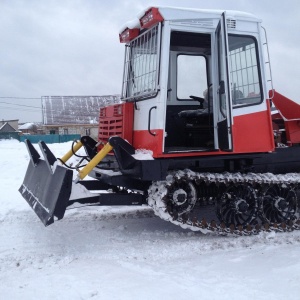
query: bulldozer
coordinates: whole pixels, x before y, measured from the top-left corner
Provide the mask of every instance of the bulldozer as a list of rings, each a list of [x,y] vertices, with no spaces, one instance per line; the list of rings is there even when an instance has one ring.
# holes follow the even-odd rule
[[[120,103],[101,107],[99,114],[99,132],[97,141],[88,136],[82,136],[63,157],[57,158],[42,140],[39,144],[43,158],[29,140],[25,141],[30,157],[28,168],[20,192],[45,226],[63,218],[67,208],[76,203],[100,205],[148,205],[162,219],[184,228],[205,233],[248,235],[257,234],[262,231],[289,231],[300,228],[299,210],[300,188],[300,105],[277,92],[273,87],[272,76],[266,32],[259,18],[247,12],[161,7],[147,7],[119,30],[119,41],[125,44],[124,64]],[[78,155],[79,149],[85,149],[85,154],[74,168],[67,163],[71,157]]]

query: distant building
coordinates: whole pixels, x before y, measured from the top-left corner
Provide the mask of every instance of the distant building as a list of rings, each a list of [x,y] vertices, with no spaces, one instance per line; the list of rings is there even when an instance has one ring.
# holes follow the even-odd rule
[[[42,104],[43,126],[46,134],[73,134],[88,135],[97,140],[100,108],[109,104],[120,103],[120,95],[107,95],[105,96],[42,96]]]
[[[18,129],[19,129],[19,132],[20,130],[22,134],[37,134],[38,132],[38,126],[34,123],[26,123],[21,125],[20,125]]]
[[[1,126],[0,127],[0,131],[1,133],[5,133],[16,132],[16,130],[7,122],[5,123]]]
[[[0,121],[0,128],[5,124],[7,123],[9,125],[15,130],[13,131],[17,131],[18,130],[18,126],[19,120],[17,119],[13,120],[4,120]]]
[[[16,125],[18,124],[18,120],[2,120],[0,123],[0,139],[17,139],[19,138],[19,134],[17,130],[18,127]]]
[[[88,135],[94,138],[95,139],[97,139],[98,133],[98,124],[58,124],[54,125],[43,125],[45,134],[58,134],[62,135],[73,134],[80,134],[81,136]]]

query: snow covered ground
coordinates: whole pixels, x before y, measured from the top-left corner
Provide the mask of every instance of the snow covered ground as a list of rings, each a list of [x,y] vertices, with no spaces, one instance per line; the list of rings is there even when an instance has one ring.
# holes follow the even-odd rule
[[[246,237],[227,237],[209,236],[184,230],[161,220],[147,207],[86,207],[79,209],[68,210],[64,219],[46,228],[42,224],[18,191],[23,180],[29,159],[25,145],[14,140],[0,140],[0,147],[0,295],[0,299],[182,299],[300,299],[300,231],[289,233],[263,233],[258,236]],[[70,143],[48,145],[57,157],[63,154],[70,148]]]

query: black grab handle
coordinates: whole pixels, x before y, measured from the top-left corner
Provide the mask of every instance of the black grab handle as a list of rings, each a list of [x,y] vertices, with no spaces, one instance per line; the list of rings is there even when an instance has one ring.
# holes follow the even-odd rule
[[[150,129],[151,121],[151,113],[153,109],[157,109],[157,106],[154,106],[149,109],[148,126],[148,131],[152,136],[156,136],[156,133],[152,133]]]

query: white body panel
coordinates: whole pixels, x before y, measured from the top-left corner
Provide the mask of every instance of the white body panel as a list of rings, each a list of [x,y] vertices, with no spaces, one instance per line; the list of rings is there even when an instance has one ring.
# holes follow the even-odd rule
[[[158,108],[152,113],[151,128],[164,128],[164,121],[165,107],[164,103],[167,96],[167,75],[169,63],[169,48],[170,32],[173,30],[204,33],[214,33],[223,11],[219,10],[203,10],[179,8],[160,7],[159,11],[165,19],[162,31],[162,43],[160,74],[160,91],[156,98],[143,101],[137,103],[138,110],[135,114],[134,130],[148,130],[148,124],[147,122],[149,109],[154,106]],[[253,36],[257,39],[259,48],[262,79],[265,76],[263,52],[261,47],[260,28],[260,19],[251,14],[243,12],[228,10],[227,12],[227,19],[236,19],[236,28],[232,29],[228,28],[228,34],[247,35]],[[233,109],[232,117],[242,115],[254,113],[260,111],[266,110],[266,105],[264,102],[259,105],[237,108]],[[139,23],[136,21],[132,21],[125,24],[120,32],[129,25],[129,28],[138,27]],[[267,98],[267,92],[264,79],[262,81],[265,98]],[[212,61],[214,65],[216,60],[212,53]],[[137,16],[139,17],[144,14],[146,10],[144,10]]]

